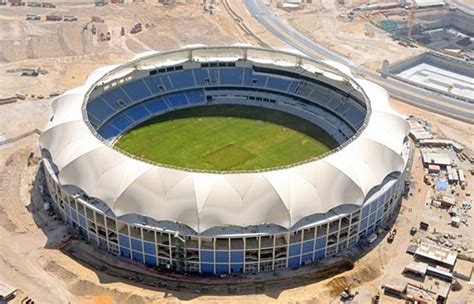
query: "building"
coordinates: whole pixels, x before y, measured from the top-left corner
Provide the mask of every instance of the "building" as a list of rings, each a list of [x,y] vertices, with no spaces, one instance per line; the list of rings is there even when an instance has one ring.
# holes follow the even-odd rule
[[[455,205],[455,198],[453,196],[449,195],[444,195],[438,200],[440,201],[442,206],[448,208],[449,208],[454,205]]]
[[[315,61],[294,52],[254,48],[240,45],[231,47],[193,46],[170,52],[143,54],[123,65],[100,68],[90,74],[83,86],[64,93],[53,102],[54,114],[40,138],[46,180],[55,210],[86,239],[113,254],[155,267],[179,271],[215,274],[232,273],[248,273],[296,267],[342,253],[384,226],[395,213],[401,199],[409,154],[408,123],[389,107],[387,92],[377,85],[362,79],[356,79],[347,67],[330,61]],[[132,127],[159,114],[192,106],[225,103],[264,107],[286,111],[304,118],[326,131],[341,145],[319,159],[270,170],[248,171],[233,173],[205,172],[183,168],[171,168],[135,157],[130,157],[113,148],[114,140]]]
[[[429,138],[431,139],[420,139],[419,142],[421,146],[438,147],[436,148],[445,147],[451,147],[455,152],[460,153],[463,151],[464,147],[460,144],[452,140],[446,139],[433,139]]]
[[[447,168],[445,167],[450,166],[454,163],[453,162],[449,155],[445,152],[434,152],[427,150],[421,150],[422,158],[422,160],[425,166],[427,166],[430,164],[440,165],[443,168]]]
[[[16,294],[17,290],[17,289],[3,282],[0,282],[0,300],[3,304],[3,301],[7,302],[14,298]]]
[[[449,269],[453,269],[457,259],[457,253],[446,250],[438,247],[426,245],[420,245],[415,252],[415,258],[422,262],[426,262],[430,264],[438,265]]]

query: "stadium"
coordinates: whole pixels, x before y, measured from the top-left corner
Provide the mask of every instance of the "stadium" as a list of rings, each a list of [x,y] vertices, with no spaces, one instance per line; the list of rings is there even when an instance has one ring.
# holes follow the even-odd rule
[[[407,122],[390,108],[386,91],[374,83],[353,76],[348,67],[329,61],[311,59],[290,50],[259,49],[246,45],[215,47],[193,45],[176,51],[143,53],[125,64],[100,68],[91,73],[82,86],[68,91],[52,102],[53,114],[40,138],[40,143],[47,185],[55,210],[86,239],[114,255],[170,271],[208,274],[249,273],[298,267],[345,252],[371,235],[395,216],[404,187],[409,150],[407,136],[409,129]]]

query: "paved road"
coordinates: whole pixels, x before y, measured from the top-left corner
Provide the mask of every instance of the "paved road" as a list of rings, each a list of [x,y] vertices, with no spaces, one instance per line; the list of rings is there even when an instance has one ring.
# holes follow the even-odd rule
[[[289,25],[285,24],[277,17],[259,0],[244,0],[245,5],[252,16],[271,33],[282,41],[312,58],[326,58],[349,66],[352,70],[365,75],[371,80],[382,85],[392,96],[414,105],[453,117],[459,118],[470,122],[474,122],[474,105],[423,89],[419,88],[391,79],[386,79],[377,74],[363,68],[352,62],[343,56],[332,51],[313,41]]]

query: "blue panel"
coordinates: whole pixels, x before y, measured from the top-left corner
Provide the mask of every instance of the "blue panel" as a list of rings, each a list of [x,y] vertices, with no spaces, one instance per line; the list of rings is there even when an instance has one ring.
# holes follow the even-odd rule
[[[267,83],[267,87],[282,91],[287,91],[288,88],[290,83],[288,80],[278,78],[274,77],[269,77]]]
[[[143,253],[134,251],[132,251],[132,258],[133,260],[138,262],[143,263]]]
[[[367,234],[369,237],[372,233],[373,235],[374,230],[374,226],[370,226],[367,230]]]
[[[110,91],[100,96],[104,100],[105,100],[108,105],[117,110],[123,107],[119,103],[120,99],[124,104],[131,104],[132,102],[121,89],[120,87],[112,89]]]
[[[123,113],[127,114],[130,117],[136,121],[140,121],[150,115],[150,113],[141,105],[137,105]]]
[[[91,101],[87,104],[87,110],[89,113],[93,113],[93,115],[97,118],[102,121],[111,116],[115,111],[107,105],[106,105],[104,101],[98,98]]]
[[[289,258],[288,261],[288,267],[294,267],[299,266],[300,260],[300,258],[298,257],[294,258]]]
[[[141,240],[135,239],[136,238],[131,238],[132,249],[136,251],[138,251],[142,252],[142,244]]]
[[[175,107],[179,107],[182,106],[187,105],[187,103],[186,99],[184,95],[173,95],[168,98],[168,100],[171,106]]]
[[[164,101],[160,100],[155,100],[157,101],[154,101],[145,105],[145,106],[148,110],[150,113],[154,113],[154,114],[162,112],[168,108],[168,107]]]
[[[312,239],[311,241],[307,241],[303,243],[303,253],[305,253],[312,252],[314,247],[314,242]]]
[[[194,90],[186,92],[186,95],[189,103],[192,104],[201,103],[205,102],[205,98],[204,93],[202,90]]]
[[[243,80],[243,84],[247,86],[250,86],[252,81],[252,76],[253,70],[249,68],[245,68],[247,69],[244,69]]]
[[[301,251],[301,247],[300,244],[292,244],[291,246],[290,244],[289,251],[289,256],[299,255]]]
[[[376,214],[374,213],[372,213],[369,217],[369,225],[370,225],[374,224],[375,220],[375,218]]]
[[[309,253],[302,256],[302,262],[307,263],[311,261],[313,261],[313,253]]]
[[[319,250],[315,252],[315,260],[320,260],[324,258],[325,256],[325,250],[323,249],[324,250]]]
[[[129,237],[125,235],[121,234],[119,234],[119,242],[120,246],[126,247],[128,248],[130,247],[129,242]]]
[[[377,208],[379,208],[383,207],[385,200],[384,201],[384,196],[382,195],[377,201]]]
[[[86,221],[85,217],[79,214],[79,222],[80,226],[84,227],[82,228],[87,228]]]
[[[368,218],[363,219],[360,223],[360,228],[358,229],[362,230],[365,230],[367,228],[368,222]]]
[[[243,264],[231,264],[231,272],[234,273],[242,273],[243,271]]]
[[[71,219],[75,222],[79,221],[78,220],[77,217],[77,212],[75,210],[71,209]]]
[[[291,93],[295,93],[297,87],[299,83],[299,81],[291,81],[288,91]]]
[[[108,125],[105,125],[98,130],[98,132],[102,137],[106,139],[110,139],[115,137],[119,135],[121,132],[111,125],[107,124]]]
[[[244,253],[242,252],[236,252],[232,251],[231,254],[231,261],[232,263],[236,262],[240,262],[239,263],[244,261]]]
[[[241,68],[230,68],[232,69],[226,68],[222,68],[219,70],[220,76],[220,84],[224,85],[228,84],[233,85],[239,85],[242,83],[243,69]]]
[[[159,91],[159,86],[163,85],[161,81],[161,78],[156,76],[150,76],[152,77],[147,77],[143,79],[146,84],[153,94],[157,94],[161,91]]]
[[[79,229],[80,234],[83,238],[88,239],[88,235],[87,230],[81,227]]]
[[[200,253],[201,256],[200,259],[201,262],[210,262],[210,263],[214,262],[213,251],[210,251],[202,250]]]
[[[152,266],[157,266],[157,262],[156,257],[157,256],[145,255],[145,264]]]
[[[65,214],[68,216],[66,217],[70,217],[70,210],[71,208],[66,204],[64,204],[64,208]]]
[[[133,101],[137,101],[142,100],[151,96],[151,95],[149,91],[142,80],[138,80],[133,82],[127,83],[122,86],[122,88]]]
[[[145,240],[144,245],[144,249],[146,254],[156,255],[156,248],[154,244],[149,242],[146,242]]]
[[[120,247],[120,255],[124,257],[129,258],[131,257],[131,254],[129,249],[124,247]]]
[[[197,68],[199,69],[194,69],[193,71],[196,81],[197,85],[204,86],[205,84],[205,79],[209,79],[208,70],[203,68]]]
[[[381,209],[378,209],[376,218],[377,220],[381,219],[383,212],[383,208],[379,208]]]
[[[325,237],[321,237],[317,239],[316,238],[316,242],[315,249],[318,250],[326,247],[326,237],[324,236]]]
[[[204,273],[214,273],[213,264],[211,264],[201,263],[201,272]]]
[[[370,205],[366,205],[368,206],[364,206],[364,208],[362,210],[362,216],[360,217],[364,218],[368,216],[369,212]]]
[[[217,274],[221,274],[228,273],[228,264],[216,264],[216,272]]]
[[[192,76],[192,71],[188,70],[185,70],[177,72],[168,74],[168,76],[171,81],[172,82],[175,89],[180,89],[187,88],[195,86],[194,79],[193,74]]]
[[[229,259],[229,257],[228,252],[216,251],[216,262],[219,263],[228,263]]]

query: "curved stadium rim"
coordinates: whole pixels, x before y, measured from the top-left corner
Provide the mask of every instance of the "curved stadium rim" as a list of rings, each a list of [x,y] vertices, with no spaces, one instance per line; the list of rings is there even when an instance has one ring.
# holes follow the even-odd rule
[[[103,143],[107,145],[107,140],[101,136],[89,122],[86,108],[89,97],[93,90],[100,85],[104,84],[103,80],[109,76],[125,68],[130,67],[137,69],[137,63],[157,57],[158,58],[170,54],[182,52],[188,53],[187,61],[192,62],[199,62],[198,60],[194,60],[193,51],[237,49],[243,50],[243,55],[240,59],[247,60],[247,51],[250,50],[258,52],[265,52],[288,55],[298,59],[294,66],[301,67],[301,58],[315,64],[318,68],[322,67],[324,72],[332,73],[343,78],[343,80],[349,83],[361,93],[365,100],[366,109],[366,113],[363,124],[348,140],[331,150],[316,157],[283,166],[278,166],[252,170],[230,170],[230,171],[194,169],[164,164],[134,155],[114,145],[110,146],[112,149],[133,159],[156,166],[188,172],[201,173],[224,174],[258,173],[286,169],[294,167],[319,160],[324,158],[343,149],[357,138],[365,130],[371,115],[371,105],[370,100],[360,85],[352,78],[343,73],[337,69],[320,60],[316,60],[286,51],[263,48],[237,46],[226,46],[224,47],[201,47],[185,48],[178,50],[156,53],[137,58],[116,67],[102,75],[98,80],[91,84],[84,96],[82,111],[82,118],[93,135]]]

